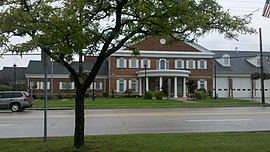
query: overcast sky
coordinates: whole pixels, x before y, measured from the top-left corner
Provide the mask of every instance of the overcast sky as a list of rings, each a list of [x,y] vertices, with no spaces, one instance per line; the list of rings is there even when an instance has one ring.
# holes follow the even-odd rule
[[[217,0],[225,9],[230,11],[232,15],[241,15],[248,14],[254,12],[254,14],[251,26],[258,30],[260,28],[262,28],[263,51],[270,52],[270,28],[269,30],[270,22],[270,18],[262,17],[262,13],[264,5],[266,0]],[[259,35],[242,35],[239,37],[239,41],[232,40],[228,40],[224,39],[223,35],[220,35],[216,33],[210,33],[197,41],[198,43],[204,47],[210,50],[229,50],[234,51],[237,47],[238,51],[259,51]],[[19,67],[27,67],[29,60],[40,60],[40,56],[36,55],[31,55],[21,57],[12,55],[6,55],[2,57],[4,58],[0,58],[0,71],[5,65],[10,67],[14,65],[14,63]]]

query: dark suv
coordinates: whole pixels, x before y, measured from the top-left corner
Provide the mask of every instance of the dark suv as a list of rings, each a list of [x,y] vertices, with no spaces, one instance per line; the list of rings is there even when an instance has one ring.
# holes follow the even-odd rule
[[[22,91],[3,91],[5,92],[0,92],[0,109],[11,109],[12,112],[16,112],[25,110],[25,108],[32,107],[33,104],[32,103],[30,100],[30,97],[28,92]]]

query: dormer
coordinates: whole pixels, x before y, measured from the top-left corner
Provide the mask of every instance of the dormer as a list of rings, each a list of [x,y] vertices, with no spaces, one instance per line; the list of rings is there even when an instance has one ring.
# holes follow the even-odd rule
[[[245,60],[251,64],[256,67],[260,67],[260,57],[258,54],[257,56],[249,58],[248,58]]]
[[[230,67],[230,55],[226,54],[225,53],[222,57],[222,58],[215,60],[224,67]]]

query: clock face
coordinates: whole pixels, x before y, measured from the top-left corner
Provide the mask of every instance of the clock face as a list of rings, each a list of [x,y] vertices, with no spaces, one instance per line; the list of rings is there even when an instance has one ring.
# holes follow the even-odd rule
[[[160,44],[164,45],[166,42],[167,41],[163,38],[160,39]]]

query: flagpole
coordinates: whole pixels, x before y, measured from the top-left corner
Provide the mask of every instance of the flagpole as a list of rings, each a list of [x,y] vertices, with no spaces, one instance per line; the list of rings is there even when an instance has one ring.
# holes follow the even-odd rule
[[[259,28],[259,35],[260,51],[260,67],[261,73],[260,71],[261,75],[260,73],[261,83],[261,95],[262,105],[266,104],[265,103],[265,96],[264,81],[264,75],[263,64],[263,60],[262,55],[263,57],[262,52],[262,39],[261,28]]]

